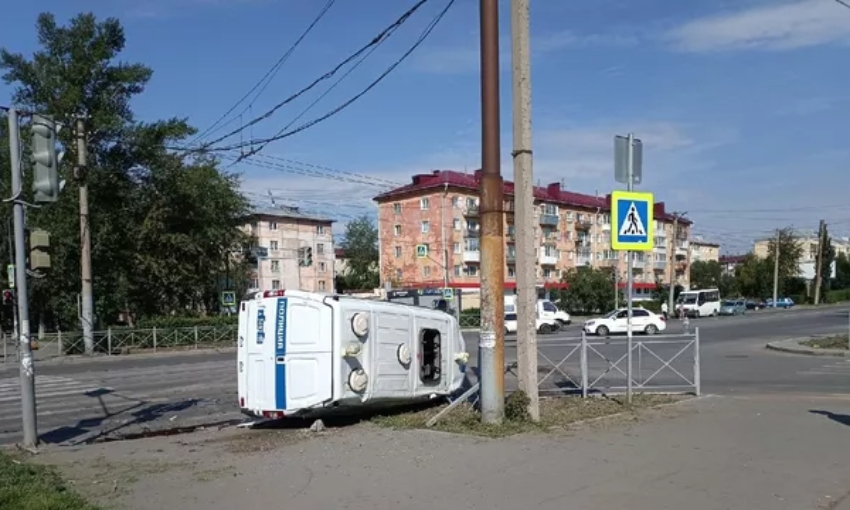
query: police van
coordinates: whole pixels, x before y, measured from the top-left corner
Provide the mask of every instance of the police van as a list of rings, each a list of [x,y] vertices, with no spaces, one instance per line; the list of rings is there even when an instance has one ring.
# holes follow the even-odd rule
[[[261,418],[278,419],[290,416],[313,417],[346,407],[387,406],[454,394],[463,385],[468,357],[457,319],[443,311],[382,301],[375,301],[328,294],[289,290],[272,290],[249,295],[240,303],[238,322],[238,398],[242,413]]]

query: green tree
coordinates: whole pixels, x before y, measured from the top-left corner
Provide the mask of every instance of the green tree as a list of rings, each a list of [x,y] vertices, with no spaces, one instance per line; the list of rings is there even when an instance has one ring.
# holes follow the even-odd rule
[[[780,297],[790,293],[792,289],[790,287],[796,287],[790,279],[798,278],[800,270],[800,264],[803,254],[803,248],[791,228],[784,228],[779,231],[778,242],[779,250],[778,293]],[[775,236],[769,243],[767,261],[769,265],[772,279],[774,264],[774,254],[776,251],[777,240]],[[772,282],[771,289],[768,295],[772,296]]]
[[[359,290],[376,288],[380,286],[379,265],[378,230],[372,218],[366,214],[349,222],[346,227],[345,237],[341,244],[341,248],[345,251],[347,267],[340,280],[346,289]]]
[[[144,90],[153,73],[147,66],[119,61],[126,40],[118,19],[97,20],[93,14],[80,14],[61,27],[51,13],[38,16],[36,27],[40,48],[30,57],[0,49],[0,69],[4,70],[3,80],[14,87],[14,102],[27,110],[50,115],[67,126],[73,126],[76,116],[85,116],[89,132],[87,181],[89,189],[91,238],[96,314],[101,323],[114,321],[123,312],[124,316],[211,312],[217,305],[218,283],[228,267],[229,249],[243,241],[237,222],[247,211],[247,203],[238,191],[238,180],[217,170],[216,161],[204,158],[189,161],[166,151],[195,132],[183,119],[141,123],[135,119],[130,102]],[[80,288],[80,248],[78,184],[71,169],[76,158],[72,129],[65,128],[58,135],[68,152],[60,171],[68,182],[58,202],[28,211],[28,224],[51,231],[52,269],[46,277],[33,282],[33,312],[42,320],[50,320],[65,329],[77,327],[77,294]]]
[[[722,273],[722,268],[717,261],[700,261],[692,262],[690,269],[690,278],[691,286],[696,289],[709,289],[719,287]]]
[[[718,286],[721,296],[730,298],[739,296],[741,293],[740,287],[737,280],[733,274],[723,273],[720,278]]]
[[[821,296],[823,297],[832,287],[831,283],[832,281],[831,270],[832,266],[836,259],[836,252],[831,239],[828,233],[827,226],[824,225],[823,237],[824,241],[820,251],[817,255],[816,262],[821,264],[822,271],[821,276]]]
[[[845,252],[840,252],[836,258],[836,277],[834,283],[834,289],[850,289],[850,259]]]
[[[767,259],[760,258],[751,253],[747,255],[744,259],[735,269],[735,278],[739,289],[742,295],[749,298],[755,298],[764,299],[772,294],[773,264]]]
[[[560,307],[572,313],[580,313],[585,314],[606,312],[614,308],[615,295],[613,271],[605,269],[597,269],[586,267],[572,268],[564,272],[563,282],[567,284],[566,292],[561,292]]]

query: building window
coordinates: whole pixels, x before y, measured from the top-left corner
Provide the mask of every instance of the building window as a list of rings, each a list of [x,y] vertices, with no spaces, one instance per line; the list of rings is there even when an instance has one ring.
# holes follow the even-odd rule
[[[423,276],[425,277],[429,277],[431,272],[431,267],[429,266],[425,266],[423,269]]]
[[[321,225],[320,225],[318,226],[317,227],[317,235],[324,235],[325,233],[325,227]]]
[[[478,274],[478,269],[477,265],[465,265],[463,271],[465,276],[477,276]]]
[[[319,282],[318,280],[318,289],[322,291],[326,290],[326,283],[324,280],[320,280]]]
[[[279,272],[280,268],[280,264],[278,260],[272,260],[270,263],[271,271],[274,272]]]
[[[542,271],[543,274],[543,278],[548,279],[552,277],[552,270],[549,268],[544,268]]]
[[[319,262],[319,271],[321,272],[325,272],[326,270],[326,263],[324,262]]]
[[[515,278],[516,274],[515,273],[515,267],[513,266],[508,266],[508,277],[511,278]]]
[[[401,204],[399,203],[395,203],[394,202],[393,207],[394,214],[399,215],[401,214],[402,208]]]
[[[318,243],[316,247],[317,254],[324,254],[324,244],[320,243]]]
[[[462,199],[458,196],[454,196],[452,199],[452,204],[453,208],[460,208],[461,200]]]
[[[553,204],[542,204],[541,209],[542,214],[549,215],[553,215],[557,216],[558,214],[558,206]]]
[[[462,267],[459,265],[455,265],[454,268],[454,275],[457,276],[461,276],[462,271]]]
[[[251,282],[251,287],[254,288],[259,288],[259,282],[257,278],[253,278]]]
[[[401,225],[397,225],[394,225],[394,235],[396,236],[400,236],[401,234]]]
[[[566,214],[566,220],[568,223],[572,223],[574,220],[574,213],[570,211],[569,210]]]
[[[402,254],[402,248],[401,246],[397,246],[394,248],[395,252],[395,257],[397,258],[401,258]]]
[[[272,290],[279,290],[280,288],[280,281],[278,280],[272,280],[271,285],[272,283]]]
[[[430,230],[430,225],[429,221],[422,221],[421,224],[421,232],[424,233],[428,233]]]
[[[454,218],[453,221],[453,229],[456,231],[460,231],[462,228],[462,223],[460,218]]]
[[[454,243],[453,244],[453,250],[455,254],[460,254],[461,252],[461,247],[460,243],[456,242]]]
[[[278,251],[279,247],[279,245],[278,241],[274,240],[270,241],[270,247],[269,247],[271,251]]]
[[[420,209],[423,210],[428,210],[430,207],[430,203],[429,198],[421,198],[420,201]]]
[[[270,230],[276,230],[278,229],[278,225],[277,222],[269,222],[269,226]]]
[[[396,273],[396,279],[399,281],[401,281],[403,277],[403,273],[402,269],[396,269],[395,275]]]

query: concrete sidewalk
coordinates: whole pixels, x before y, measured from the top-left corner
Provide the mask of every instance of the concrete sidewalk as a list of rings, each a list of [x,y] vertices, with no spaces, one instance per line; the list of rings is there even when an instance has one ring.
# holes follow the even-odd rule
[[[646,413],[637,421],[612,420],[553,435],[494,440],[424,431],[392,431],[366,425],[327,431],[319,437],[305,438],[305,433],[287,431],[222,431],[99,445],[45,453],[40,460],[61,465],[83,492],[98,493],[93,487],[107,488],[100,500],[130,509],[180,508],[184,510],[248,508],[330,509],[431,510],[435,508],[503,510],[533,509],[721,510],[788,510],[843,509],[850,491],[850,397],[788,395],[780,396],[709,397]],[[133,473],[133,478],[121,479],[122,470]]]

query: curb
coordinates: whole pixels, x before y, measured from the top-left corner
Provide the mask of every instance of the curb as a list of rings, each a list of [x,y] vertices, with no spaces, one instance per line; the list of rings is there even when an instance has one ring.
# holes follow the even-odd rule
[[[838,349],[818,349],[801,345],[800,342],[809,340],[817,337],[805,337],[801,338],[794,338],[766,343],[766,349],[785,353],[811,356],[834,357],[850,357],[850,350]]]

